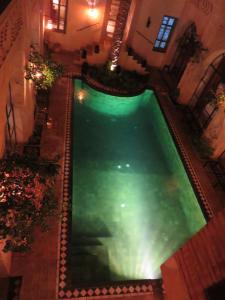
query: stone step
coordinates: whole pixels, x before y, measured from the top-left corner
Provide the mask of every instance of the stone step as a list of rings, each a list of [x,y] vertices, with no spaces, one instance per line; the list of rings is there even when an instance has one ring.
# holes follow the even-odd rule
[[[71,252],[70,255],[71,265],[74,265],[74,268],[71,269],[70,274],[73,284],[74,284],[94,283],[95,281],[99,281],[103,277],[106,281],[110,281],[109,261],[108,252],[106,248],[102,245],[96,246],[90,246],[76,247],[72,250],[76,250],[75,252]]]
[[[133,60],[139,65],[140,65],[142,72],[143,72],[147,73],[151,71],[151,67],[147,65],[147,60],[140,56],[139,54],[135,53],[133,49],[132,48],[131,56],[130,54],[128,55],[129,51],[129,48],[127,48],[126,51],[127,51],[127,55]]]
[[[146,74],[148,73],[144,70],[146,69],[142,67],[137,61],[132,58],[134,57],[128,56],[128,55],[126,51],[122,51],[124,52],[121,55],[121,61],[125,62],[124,63],[123,67],[129,70],[135,70],[139,73],[142,74]]]

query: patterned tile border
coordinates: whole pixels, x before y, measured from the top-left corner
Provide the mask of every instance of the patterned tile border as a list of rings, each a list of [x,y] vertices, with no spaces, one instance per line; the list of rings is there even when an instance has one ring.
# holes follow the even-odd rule
[[[157,96],[160,107],[165,119],[166,119],[169,129],[170,129],[175,140],[181,156],[184,162],[186,169],[188,172],[191,178],[193,184],[198,194],[201,206],[205,211],[206,217],[210,219],[214,216],[214,213],[210,206],[210,204],[208,201],[202,186],[198,178],[198,177],[189,157],[176,128],[174,124],[174,121],[172,116],[163,109],[163,105],[160,100],[160,89],[156,89],[155,92]],[[168,101],[170,101],[169,97],[167,95]]]
[[[62,214],[59,235],[59,252],[57,286],[57,299],[66,300],[71,299],[69,300],[85,297],[97,298],[104,297],[113,297],[122,295],[127,296],[129,295],[152,294],[156,292],[162,291],[162,283],[158,280],[150,280],[114,284],[112,283],[106,286],[101,287],[77,288],[70,290],[67,287],[67,275],[68,267],[67,269],[68,252],[70,213],[69,209],[71,204],[70,182],[71,178],[71,125],[72,103],[73,88],[72,83],[72,79],[75,77],[81,77],[81,73],[70,73],[66,75],[67,81],[67,92],[66,109],[65,132],[64,165],[62,199],[61,208]],[[169,124],[181,153],[195,185],[199,193],[202,202],[210,217],[214,216],[211,210],[193,167],[179,136],[173,124],[173,120],[167,116],[167,120]]]
[[[73,77],[80,77],[80,73],[72,74],[68,74],[67,79],[67,96],[66,105],[65,138],[65,146],[64,151],[65,155],[64,160],[63,185],[61,209],[62,213],[60,228],[59,243],[59,254],[57,286],[57,298],[62,300],[79,298],[84,297],[89,297],[93,298],[100,297],[113,297],[121,295],[152,294],[156,291],[161,291],[161,280],[149,280],[133,282],[121,283],[114,284],[112,283],[106,286],[101,287],[81,288],[76,288],[70,291],[67,287],[67,274],[68,268],[67,266],[68,252],[69,232],[70,214],[69,210],[71,201],[70,185],[71,175],[71,125],[72,103],[72,97],[73,93],[72,80]]]

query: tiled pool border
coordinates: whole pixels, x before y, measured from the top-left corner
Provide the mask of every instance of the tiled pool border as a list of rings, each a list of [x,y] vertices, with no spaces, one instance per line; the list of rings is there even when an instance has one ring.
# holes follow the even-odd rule
[[[69,300],[85,297],[96,299],[98,298],[105,297],[128,296],[146,294],[152,294],[162,288],[160,283],[160,286],[157,281],[147,280],[134,282],[112,283],[105,286],[97,287],[68,289],[67,284],[67,268],[68,250],[69,234],[70,212],[71,195],[70,191],[71,169],[71,116],[72,112],[73,90],[72,80],[76,77],[78,78],[82,77],[80,73],[69,73],[67,76],[67,90],[66,109],[65,132],[65,141],[63,169],[63,184],[61,208],[62,214],[59,231],[59,241],[57,275],[57,299],[64,300]],[[166,119],[174,137],[177,145],[193,182],[206,211],[211,219],[213,214],[207,201],[203,190],[200,184],[197,176],[194,170],[180,138],[173,124],[172,119],[168,119],[168,116],[165,116],[165,112],[163,112],[164,116]],[[159,92],[155,91],[158,96]]]
[[[197,199],[204,215],[206,219],[207,220],[211,219],[214,215],[201,184],[199,181],[198,177],[194,168],[192,165],[190,158],[185,149],[185,147],[182,142],[179,134],[174,124],[173,118],[170,114],[166,113],[166,112],[161,101],[160,100],[160,90],[157,90],[153,89],[154,92],[158,100],[159,105],[170,132],[177,147],[177,149],[185,167],[185,169],[189,177],[189,179],[192,184],[192,185],[198,196]],[[170,101],[169,97],[167,94],[168,101]]]

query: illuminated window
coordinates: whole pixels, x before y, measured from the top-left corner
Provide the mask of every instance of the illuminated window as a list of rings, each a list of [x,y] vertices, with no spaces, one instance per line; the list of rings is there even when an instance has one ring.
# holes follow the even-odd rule
[[[154,45],[153,50],[158,51],[165,52],[167,48],[169,40],[171,36],[171,34],[175,26],[176,22],[176,18],[168,16],[164,16],[155,42]]]
[[[67,8],[68,0],[51,0],[51,16],[53,24],[53,30],[59,31],[61,32],[65,32],[66,28],[66,24]]]
[[[16,130],[15,117],[14,113],[14,109],[12,101],[12,94],[11,83],[9,83],[9,100],[6,105],[6,151],[13,152],[15,152],[15,148],[17,143]]]

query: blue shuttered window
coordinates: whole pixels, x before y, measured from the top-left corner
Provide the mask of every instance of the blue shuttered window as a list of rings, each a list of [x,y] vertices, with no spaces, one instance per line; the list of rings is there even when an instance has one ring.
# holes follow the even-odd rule
[[[162,22],[156,39],[154,45],[153,50],[163,52],[165,52],[168,46],[168,43],[171,36],[171,34],[176,24],[176,18],[168,16],[164,16]]]

